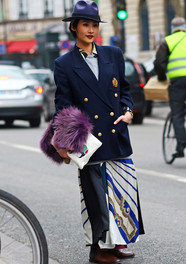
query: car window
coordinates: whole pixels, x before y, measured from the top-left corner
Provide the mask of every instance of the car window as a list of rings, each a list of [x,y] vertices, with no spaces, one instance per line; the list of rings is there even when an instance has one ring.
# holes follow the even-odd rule
[[[45,79],[50,77],[49,74],[43,73],[29,73],[33,78],[39,81],[44,81]]]
[[[127,61],[125,61],[125,76],[128,77],[136,77],[137,75],[137,74],[136,70],[134,66],[131,62]]]
[[[149,60],[145,62],[144,63],[144,67],[145,67],[147,72],[148,72],[150,76],[152,76],[156,75],[154,69],[154,62],[155,58],[154,57]]]
[[[133,66],[130,62],[126,61],[125,64],[125,73],[126,77],[131,76],[132,76],[135,70]]]
[[[156,59],[152,59],[144,63],[144,65],[147,71],[149,71],[149,72],[153,70],[154,68],[154,60]]]
[[[17,69],[16,69],[0,68],[0,76],[1,78],[6,77],[8,78],[6,79],[28,79],[27,75],[22,72],[21,70]]]

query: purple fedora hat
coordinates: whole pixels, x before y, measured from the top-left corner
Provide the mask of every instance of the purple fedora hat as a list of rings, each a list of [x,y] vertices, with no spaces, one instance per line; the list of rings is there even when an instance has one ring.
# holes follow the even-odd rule
[[[66,22],[70,21],[74,19],[83,19],[90,20],[103,23],[106,23],[106,21],[102,21],[100,18],[98,11],[98,7],[97,5],[94,1],[84,0],[79,0],[75,5],[73,10],[72,15],[73,16],[62,19],[62,21]]]

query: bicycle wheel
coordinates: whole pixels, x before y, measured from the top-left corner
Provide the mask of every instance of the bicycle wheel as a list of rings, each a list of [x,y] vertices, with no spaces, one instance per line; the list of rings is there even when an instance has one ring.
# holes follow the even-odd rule
[[[48,249],[46,239],[42,228],[38,220],[27,206],[21,201],[12,195],[0,189],[0,263],[3,264],[48,264]]]
[[[172,155],[175,151],[176,147],[176,141],[175,134],[173,126],[171,113],[169,113],[166,119],[163,131],[163,140],[162,144],[163,148],[163,155],[164,159],[167,164],[172,164],[175,158],[172,157]]]

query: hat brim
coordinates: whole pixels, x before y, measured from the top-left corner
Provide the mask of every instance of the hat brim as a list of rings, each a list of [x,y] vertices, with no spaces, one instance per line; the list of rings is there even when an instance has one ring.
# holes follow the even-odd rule
[[[69,22],[75,19],[82,19],[89,20],[101,23],[107,23],[107,21],[103,21],[98,18],[91,18],[85,15],[82,16],[81,15],[69,17],[62,19],[63,22]]]

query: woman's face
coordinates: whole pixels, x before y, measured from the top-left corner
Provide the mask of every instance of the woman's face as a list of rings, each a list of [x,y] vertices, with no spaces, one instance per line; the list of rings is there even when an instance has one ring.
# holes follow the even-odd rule
[[[79,47],[87,45],[92,44],[92,43],[95,39],[98,34],[99,30],[99,23],[97,22],[86,20],[79,20],[77,27],[78,28],[72,28],[72,30],[76,32],[77,42],[77,44]]]

